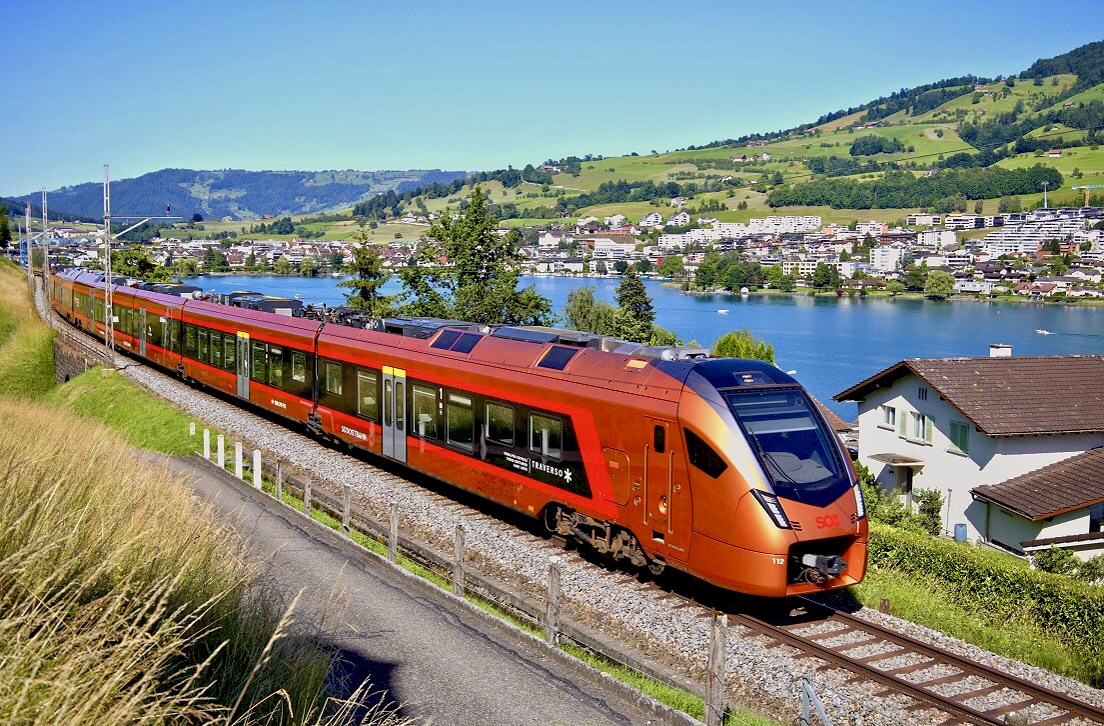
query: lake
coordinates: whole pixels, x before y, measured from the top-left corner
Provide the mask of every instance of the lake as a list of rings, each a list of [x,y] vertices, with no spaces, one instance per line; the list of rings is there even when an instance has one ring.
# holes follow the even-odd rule
[[[856,405],[832,402],[830,397],[906,357],[986,357],[989,343],[1011,343],[1014,355],[1046,355],[1080,353],[1104,353],[1104,308],[1035,303],[954,301],[936,302],[913,299],[811,297],[795,295],[753,295],[743,298],[733,295],[690,296],[651,280],[644,282],[654,302],[658,323],[684,339],[708,347],[730,330],[746,329],[775,346],[777,365],[794,374],[816,396],[846,420],[855,420]],[[197,278],[187,281],[212,291],[250,290],[339,306],[344,290],[335,286],[339,279],[331,277],[306,278],[278,276],[230,275]],[[525,277],[522,284],[533,284],[539,293],[551,299],[555,313],[560,313],[570,291],[580,286],[595,286],[597,297],[612,302],[619,280],[557,277]],[[383,289],[388,295],[399,291],[399,285],[393,279]],[[1051,330],[1051,335],[1037,334],[1036,329]]]

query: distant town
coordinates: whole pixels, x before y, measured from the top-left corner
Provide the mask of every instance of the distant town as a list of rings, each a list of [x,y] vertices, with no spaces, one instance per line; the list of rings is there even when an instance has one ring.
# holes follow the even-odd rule
[[[634,221],[621,214],[519,230],[524,272],[535,275],[616,276],[631,268],[641,274],[679,280],[687,290],[747,292],[759,288],[788,291],[800,288],[832,289],[850,294],[884,291],[922,290],[929,272],[940,270],[954,278],[951,294],[1024,296],[1038,298],[1104,298],[1104,208],[1088,207],[1009,212],[995,215],[910,213],[902,226],[874,221],[824,225],[820,216],[770,216],[742,222],[725,222],[680,211],[666,218],[654,211]],[[154,261],[183,276],[224,272],[263,272],[305,275],[340,273],[351,260],[354,242],[346,240],[292,239],[181,239],[170,236],[154,238],[148,248]],[[100,267],[102,235],[62,227],[53,230],[52,259],[77,266]],[[395,269],[413,264],[422,240],[398,238],[378,247],[385,267]],[[437,216],[408,214],[397,222],[428,227]],[[687,200],[674,197],[670,205],[677,208]]]

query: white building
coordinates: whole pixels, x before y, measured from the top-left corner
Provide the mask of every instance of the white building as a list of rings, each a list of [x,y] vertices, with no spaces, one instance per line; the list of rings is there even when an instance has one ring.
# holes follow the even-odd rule
[[[870,261],[872,269],[882,273],[895,271],[899,268],[904,255],[904,248],[893,245],[873,247],[870,254]]]
[[[593,259],[627,259],[635,250],[636,246],[636,242],[617,242],[608,238],[597,238],[593,240]]]
[[[956,236],[953,230],[933,230],[918,231],[916,238],[917,244],[921,246],[928,246],[940,248],[956,244]]]
[[[945,497],[944,529],[951,533],[957,523],[966,525],[967,535],[1018,553],[1051,544],[1072,549],[1086,557],[1104,550],[1104,426],[1104,361],[1100,355],[1013,357],[1007,346],[994,346],[993,358],[911,359],[899,362],[835,396],[840,401],[859,402],[859,461],[871,470],[882,489],[899,493],[910,505],[915,489],[936,489]]]
[[[911,227],[920,226],[938,226],[941,222],[941,215],[937,214],[931,214],[921,213],[908,215],[906,219],[906,224]]]
[[[858,223],[855,231],[864,237],[868,234],[876,238],[879,237],[888,231],[888,225],[873,220],[868,222]]]
[[[651,212],[642,219],[640,223],[640,227],[660,227],[663,223],[663,218],[661,214],[657,212]]]

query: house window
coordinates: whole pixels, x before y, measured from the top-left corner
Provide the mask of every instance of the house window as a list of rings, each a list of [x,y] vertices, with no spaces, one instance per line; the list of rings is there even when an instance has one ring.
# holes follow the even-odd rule
[[[562,423],[560,419],[532,412],[529,417],[530,425],[530,450],[539,453],[543,456],[558,460],[561,456],[562,438]]]
[[[931,444],[934,426],[934,422],[932,418],[917,412],[911,412],[910,438],[917,441],[922,441]]]
[[[922,385],[918,390],[918,394],[919,400],[924,401],[928,400],[928,389]]]
[[[338,395],[342,395],[342,365],[337,362],[327,362],[325,365],[325,389],[327,393]]]
[[[969,437],[970,425],[965,423],[951,420],[950,425],[949,437],[951,442],[951,450],[960,453],[969,454]]]
[[[882,411],[882,425],[892,429],[896,427],[897,423],[897,412],[895,407],[884,405],[880,407]]]
[[[492,441],[507,446],[514,446],[515,416],[513,407],[505,404],[489,401],[486,405],[486,416],[487,438]]]
[[[1104,502],[1091,506],[1089,513],[1089,533],[1104,531]]]

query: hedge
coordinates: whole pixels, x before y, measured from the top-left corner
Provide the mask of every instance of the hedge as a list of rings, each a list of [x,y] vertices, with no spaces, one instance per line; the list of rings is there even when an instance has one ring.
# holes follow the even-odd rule
[[[928,576],[942,583],[968,607],[972,607],[995,621],[1012,620],[1029,623],[1064,642],[1080,647],[1099,645],[1104,634],[1104,587],[1086,584],[1061,576],[1025,568],[1017,562],[970,545],[935,539],[871,522],[870,528],[869,563],[871,567],[891,569],[901,573]]]

